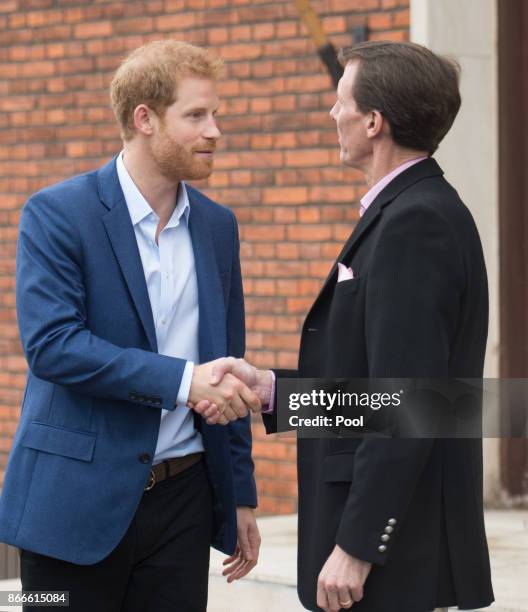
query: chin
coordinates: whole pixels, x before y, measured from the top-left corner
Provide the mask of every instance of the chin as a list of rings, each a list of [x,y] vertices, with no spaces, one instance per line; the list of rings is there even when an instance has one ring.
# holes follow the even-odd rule
[[[187,175],[184,180],[203,180],[208,178],[212,173],[213,169],[212,165],[208,165],[210,166],[189,169]]]

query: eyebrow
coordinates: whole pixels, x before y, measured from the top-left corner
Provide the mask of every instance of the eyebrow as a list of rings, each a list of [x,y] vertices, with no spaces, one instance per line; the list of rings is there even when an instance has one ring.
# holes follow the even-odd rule
[[[208,112],[208,111],[207,107],[191,107],[189,108],[184,110],[184,114],[192,113],[197,112]],[[213,111],[213,113],[217,113],[219,108],[220,107],[216,107]]]

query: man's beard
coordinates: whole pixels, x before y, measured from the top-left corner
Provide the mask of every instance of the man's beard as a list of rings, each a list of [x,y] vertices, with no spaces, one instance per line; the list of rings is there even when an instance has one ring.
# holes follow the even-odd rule
[[[177,143],[163,130],[158,137],[152,141],[151,149],[153,158],[161,174],[167,178],[175,181],[186,180],[201,180],[209,177],[213,169],[213,159],[205,159],[193,154],[194,150],[215,150],[215,143],[209,143],[200,147],[194,147],[190,150]]]

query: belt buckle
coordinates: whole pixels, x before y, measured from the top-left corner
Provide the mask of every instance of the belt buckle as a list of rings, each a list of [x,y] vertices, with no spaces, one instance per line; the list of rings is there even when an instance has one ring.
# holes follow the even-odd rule
[[[146,486],[144,487],[144,491],[148,491],[152,489],[156,483],[156,476],[153,469],[151,469],[149,475],[149,479]]]

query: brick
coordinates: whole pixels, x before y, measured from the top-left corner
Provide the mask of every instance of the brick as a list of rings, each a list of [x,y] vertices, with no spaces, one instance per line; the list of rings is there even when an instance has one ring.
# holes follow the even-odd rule
[[[287,77],[285,85],[286,91],[304,92],[309,91],[323,91],[333,87],[330,78],[327,74],[316,74],[308,76],[310,78],[297,76]]]
[[[109,21],[96,23],[98,22],[80,24],[74,27],[74,37],[80,39],[85,39],[109,36],[111,36],[113,31],[113,24]]]
[[[274,216],[274,210],[267,208],[258,208],[250,211],[252,220],[257,223],[269,223],[277,220]]]
[[[262,225],[260,226],[247,226],[241,229],[241,235],[242,239],[256,242],[263,241],[268,241],[283,240],[285,236],[285,228],[283,227],[271,225]]]
[[[389,29],[392,24],[392,18],[391,14],[387,13],[382,13],[376,14],[369,15],[367,22],[369,29],[374,30],[380,30]]]
[[[252,184],[252,177],[251,172],[245,171],[239,170],[241,171],[235,171],[231,172],[230,177],[231,181],[233,185],[248,185],[248,186]]]
[[[268,166],[269,167],[278,167],[282,166],[284,162],[282,152],[251,152],[242,152],[239,154],[240,166],[245,168],[250,167]]]
[[[277,295],[284,296],[297,296],[299,289],[299,284],[298,280],[284,279],[279,279],[276,283],[276,287]],[[276,346],[269,346],[272,348],[283,348],[285,347],[274,345]]]
[[[373,32],[370,37],[371,40],[384,40],[403,41],[407,41],[409,38],[408,30],[390,30],[392,31]]]
[[[290,262],[286,261],[275,262],[271,261],[265,263],[265,273],[267,277],[289,278],[298,277],[304,277],[308,274],[309,268],[308,263],[297,261]]]
[[[278,353],[277,360],[277,367],[281,368],[290,369],[296,369],[298,364],[298,356],[297,352],[290,352],[282,351]]]
[[[275,328],[275,319],[271,317],[259,316],[254,317],[253,328],[257,330],[264,331],[273,331]]]
[[[55,71],[55,65],[53,62],[41,61],[39,62],[29,62],[22,64],[21,69],[21,74],[23,77],[46,76],[53,75]]]
[[[292,332],[299,334],[304,320],[302,317],[295,317],[290,314],[277,318],[276,327],[277,331]]]
[[[346,185],[344,186],[330,186],[310,187],[308,191],[308,201],[316,203],[343,202],[347,202],[351,203],[355,201],[356,195],[354,188]]]
[[[265,259],[271,259],[275,258],[276,254],[276,245],[273,243],[259,243],[254,245],[254,253],[255,257]]]
[[[312,208],[307,208],[299,209],[298,214],[298,219],[300,223],[318,223],[321,219],[321,214],[319,209],[311,207]]]
[[[252,313],[264,314],[268,315],[271,313],[283,313],[285,309],[285,301],[281,298],[273,297],[275,298],[266,298],[249,296],[246,300],[246,311],[251,314]]]
[[[310,275],[321,279],[325,279],[330,271],[333,265],[333,261],[341,249],[341,245],[332,245],[336,252],[332,260],[327,261],[309,262],[309,271]],[[322,245],[323,247],[326,245]]]
[[[273,218],[275,222],[282,223],[295,223],[298,217],[297,212],[295,208],[285,207],[278,207],[273,210]]]
[[[289,259],[294,260],[299,258],[299,245],[287,242],[277,245],[277,256],[281,259]]]
[[[173,15],[165,15],[154,19],[154,26],[155,30],[163,32],[174,31],[178,31],[184,29],[191,28],[198,24],[195,13],[184,12],[186,13],[180,13]],[[137,30],[141,32],[141,29]]]
[[[249,96],[267,96],[271,91],[273,94],[282,93],[285,89],[285,80],[282,78],[275,78],[271,79],[263,79],[247,80],[242,82],[240,88],[242,94]]]
[[[293,111],[296,107],[296,103],[295,96],[291,95],[286,95],[282,96],[275,96],[273,99],[273,110],[281,112]]]
[[[278,134],[273,135],[273,148],[292,148],[296,146],[296,134],[293,132]]]
[[[380,6],[380,0],[354,0],[353,9],[358,12],[361,11],[375,9]],[[350,9],[350,0],[331,0],[331,6],[333,11],[338,12],[348,12]]]
[[[273,39],[275,35],[275,27],[273,23],[264,23],[260,24],[257,24],[252,27],[252,37],[256,40],[266,40]]]
[[[254,292],[253,290],[254,295],[272,296],[276,295],[275,281],[267,279],[256,279],[254,282]]]
[[[307,191],[305,187],[283,187],[279,188],[267,188],[263,190],[263,202],[266,204],[298,204],[306,202],[307,198]]]
[[[242,273],[244,277],[259,277],[263,275],[264,265],[262,261],[247,261],[242,260]]]
[[[250,43],[240,43],[222,47],[221,51],[219,54],[225,61],[234,60],[238,61],[245,60],[250,60],[258,58],[263,55],[261,45]]]
[[[286,164],[291,167],[306,166],[316,166],[327,165],[330,161],[330,156],[328,151],[317,149],[310,150],[286,152]]]
[[[323,17],[322,22],[323,28],[326,34],[333,34],[339,32],[345,32],[347,29],[347,22],[345,17],[341,15],[337,16],[331,16]]]
[[[17,0],[3,0],[3,1],[0,5],[0,13],[7,13],[18,10],[18,4]]]
[[[410,23],[410,14],[409,10],[403,10],[397,12],[393,14],[393,27],[409,27]]]
[[[277,38],[291,38],[297,36],[298,32],[298,22],[291,21],[289,22],[284,22],[276,24],[276,34]]]
[[[272,107],[272,100],[268,98],[256,98],[251,101],[251,111],[255,113],[266,113],[271,111]]]
[[[238,43],[249,41],[253,41],[254,39],[252,32],[252,28],[248,25],[238,25],[230,28],[230,33],[229,37],[231,42]]]
[[[261,61],[263,60],[252,63],[250,71],[254,78],[262,78],[271,77],[274,72],[274,67],[273,62],[267,60]]]
[[[228,42],[229,38],[229,30],[226,28],[208,28],[207,32],[207,36],[208,44],[213,46],[214,45],[221,45]]]

